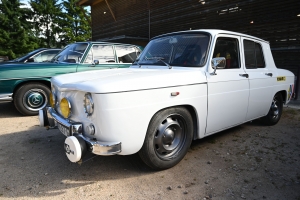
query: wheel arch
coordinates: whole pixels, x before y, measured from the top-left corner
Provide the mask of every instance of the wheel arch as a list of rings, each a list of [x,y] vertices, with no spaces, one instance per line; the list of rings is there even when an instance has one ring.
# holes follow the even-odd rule
[[[287,100],[287,91],[285,90],[280,90],[282,91],[278,91],[274,96],[277,94],[280,94],[282,97],[283,103],[286,104]]]
[[[17,83],[13,91],[13,99],[15,95],[17,90],[24,85],[32,83],[40,83],[46,85],[50,90],[51,88],[51,84],[50,80],[44,79],[42,80],[27,80]]]
[[[192,117],[193,123],[193,140],[198,139],[198,133],[199,127],[200,125],[198,123],[199,119],[198,121],[198,116],[195,108],[191,105],[186,104],[182,104],[180,105],[174,105],[162,108],[154,113],[149,121],[147,129],[150,125],[150,123],[153,118],[157,113],[162,111],[166,109],[178,107],[182,107],[188,110]]]

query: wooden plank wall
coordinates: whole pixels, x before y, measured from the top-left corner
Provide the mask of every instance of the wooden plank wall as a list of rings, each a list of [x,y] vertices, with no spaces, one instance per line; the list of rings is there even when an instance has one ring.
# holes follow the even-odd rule
[[[203,0],[170,0],[164,1],[160,0],[107,0],[118,21],[114,21],[106,4],[105,1],[92,6],[93,35],[93,39],[99,39],[122,35],[137,36],[149,38],[149,31],[150,33],[150,38],[165,33],[190,29],[211,28],[221,29],[241,32],[259,37],[274,43],[274,48],[291,46],[300,46],[300,17],[296,17],[300,12],[300,0],[210,0],[206,0],[204,5],[200,2]],[[150,20],[148,5],[147,1],[149,2],[150,8]],[[150,31],[149,29],[149,20],[150,22]]]
[[[151,38],[158,35],[170,32],[204,28],[221,29],[240,32],[261,38],[270,42],[275,62],[278,67],[289,69],[299,75],[300,61],[300,15],[300,0],[107,0],[116,18],[116,22],[111,14],[105,1],[99,3],[91,6],[92,18],[92,36],[93,40],[97,40],[124,35],[134,37]]]

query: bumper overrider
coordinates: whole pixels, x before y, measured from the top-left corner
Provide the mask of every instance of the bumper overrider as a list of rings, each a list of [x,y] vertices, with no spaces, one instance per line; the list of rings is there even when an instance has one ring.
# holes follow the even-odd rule
[[[40,126],[44,126],[48,129],[57,128],[67,137],[64,146],[66,154],[68,158],[71,162],[79,162],[85,154],[86,152],[90,152],[97,155],[113,155],[121,152],[121,142],[104,142],[89,138],[84,136],[83,129],[83,124],[79,122],[75,122],[66,119],[62,117],[51,107],[46,107],[39,111],[39,116]]]

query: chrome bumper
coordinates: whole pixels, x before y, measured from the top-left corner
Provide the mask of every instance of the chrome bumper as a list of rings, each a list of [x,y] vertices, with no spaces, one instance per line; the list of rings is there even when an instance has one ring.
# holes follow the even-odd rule
[[[75,135],[80,137],[87,143],[88,149],[91,153],[98,155],[112,155],[117,154],[121,152],[121,142],[108,142],[96,141],[98,140],[88,138],[83,135],[83,124],[78,122],[74,122],[70,120],[67,120],[59,115],[52,107],[45,107],[45,108],[39,111],[39,115],[40,125],[46,127],[47,129],[52,128],[59,128],[60,130],[66,137]]]

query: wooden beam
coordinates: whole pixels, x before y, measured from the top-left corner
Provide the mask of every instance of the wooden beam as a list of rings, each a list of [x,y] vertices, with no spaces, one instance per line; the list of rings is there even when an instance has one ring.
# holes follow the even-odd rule
[[[81,6],[83,4],[87,2],[89,0],[81,0],[77,2],[77,5]]]
[[[115,21],[117,21],[113,12],[109,5],[107,0],[105,0],[106,3],[111,13],[113,18],[114,18]]]
[[[99,3],[103,1],[104,0],[96,0],[90,5],[94,5]]]

